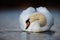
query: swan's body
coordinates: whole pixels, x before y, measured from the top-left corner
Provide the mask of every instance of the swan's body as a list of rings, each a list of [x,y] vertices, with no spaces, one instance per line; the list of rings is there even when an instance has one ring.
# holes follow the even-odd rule
[[[29,7],[29,8],[22,12],[19,19],[20,23],[20,26],[22,30],[27,31],[34,32],[38,32],[45,31],[50,29],[53,23],[53,18],[50,12],[44,7],[42,7],[36,8],[37,12],[34,11],[36,10],[32,7]],[[28,28],[27,30],[26,27],[26,20],[29,19],[30,23],[29,27]],[[41,25],[42,25],[42,26],[41,27]]]

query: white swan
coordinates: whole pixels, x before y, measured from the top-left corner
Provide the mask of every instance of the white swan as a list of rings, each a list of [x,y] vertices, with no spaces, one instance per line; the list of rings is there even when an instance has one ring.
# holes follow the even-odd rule
[[[51,27],[51,28],[54,22],[53,22],[53,18],[50,12],[45,7],[39,7],[39,8],[36,8],[36,10],[32,7],[27,8],[26,10],[23,11],[22,13],[20,14],[19,21],[20,21],[20,27],[21,27],[21,30],[24,30],[24,31],[29,31],[29,32],[41,32],[42,31],[50,30]],[[36,11],[37,10],[37,11]]]

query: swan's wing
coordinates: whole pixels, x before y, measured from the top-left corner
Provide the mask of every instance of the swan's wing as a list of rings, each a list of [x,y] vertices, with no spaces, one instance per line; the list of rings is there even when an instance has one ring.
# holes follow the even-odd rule
[[[21,25],[19,26],[23,29],[25,29],[26,24],[25,23],[25,22],[31,14],[35,12],[35,9],[32,7],[27,8],[26,10],[22,11],[22,13],[20,15],[19,20]]]
[[[54,22],[52,14],[50,13],[46,7],[39,7],[35,9],[38,11],[36,12],[39,12],[43,14],[46,18],[47,23],[45,27],[41,28],[44,30],[45,29],[49,29],[52,25]]]

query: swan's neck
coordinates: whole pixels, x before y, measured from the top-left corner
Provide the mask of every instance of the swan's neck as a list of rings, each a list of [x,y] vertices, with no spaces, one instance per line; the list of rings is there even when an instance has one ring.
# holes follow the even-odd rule
[[[42,31],[40,29],[40,22],[39,21],[35,21],[33,22],[32,22],[27,30],[30,31],[36,31],[34,32],[38,31]]]

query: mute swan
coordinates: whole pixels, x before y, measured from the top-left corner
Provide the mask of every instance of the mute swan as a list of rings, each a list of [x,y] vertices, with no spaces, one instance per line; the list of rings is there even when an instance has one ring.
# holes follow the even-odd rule
[[[40,7],[35,9],[32,7],[30,7],[28,8],[21,13],[19,18],[21,30],[25,31],[34,32],[39,32],[43,31],[50,30],[50,29],[52,26],[54,22],[53,21],[53,17],[51,13],[47,10],[48,9],[44,7]]]

